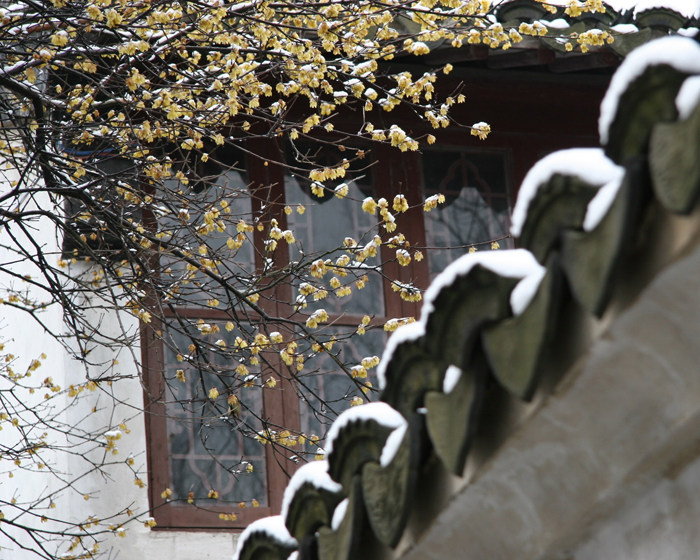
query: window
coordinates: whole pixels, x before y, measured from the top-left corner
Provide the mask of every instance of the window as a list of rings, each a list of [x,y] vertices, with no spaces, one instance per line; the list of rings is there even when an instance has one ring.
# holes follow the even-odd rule
[[[446,201],[433,211],[425,214],[424,222],[426,241],[428,248],[430,277],[432,278],[460,255],[472,248],[481,250],[486,242],[509,246],[513,244],[508,234],[510,210],[507,178],[506,155],[504,151],[473,151],[454,149],[427,151],[421,159],[422,166],[423,192],[425,198],[443,195]]]
[[[380,147],[370,154],[358,149],[343,151],[332,145],[295,144],[286,150],[286,166],[274,165],[281,152],[274,144],[259,144],[248,154],[227,155],[235,165],[218,172],[212,187],[201,190],[197,205],[170,212],[174,244],[192,257],[170,261],[167,250],[158,265],[165,284],[172,285],[173,298],[156,302],[167,321],[144,330],[144,364],[147,375],[150,489],[154,514],[160,528],[240,528],[258,517],[276,512],[288,477],[299,461],[310,459],[320,449],[313,438],[322,438],[333,419],[353,402],[370,398],[376,383],[371,372],[388,336],[382,327],[391,318],[415,317],[419,306],[398,293],[403,286],[427,287],[429,280],[450,261],[473,246],[506,236],[509,210],[506,151],[479,152],[462,148],[433,150],[422,154],[404,153]],[[208,258],[219,261],[215,269],[234,289],[252,291],[245,281],[259,274],[261,285],[255,287],[258,311],[239,305],[231,291],[194,264]],[[387,244],[394,234],[377,225],[377,217],[362,210],[363,199],[387,200],[398,228],[413,245]],[[345,158],[350,162],[344,178],[325,182],[322,194],[308,177],[308,159],[334,166]],[[209,208],[221,208],[223,200],[228,212],[220,227],[207,235],[205,252],[197,229],[177,226],[181,222],[200,224]],[[328,269],[323,277],[303,277],[299,263],[323,262]],[[425,213],[422,201],[441,192],[446,198],[437,208]],[[401,213],[391,209],[396,195],[405,196],[411,208]],[[397,250],[405,249],[411,263],[398,263]],[[290,282],[275,282],[274,270],[284,271]],[[360,330],[365,332],[345,346],[342,341]],[[327,315],[317,326],[313,318],[323,309]],[[339,368],[338,363],[357,364],[346,373]],[[383,242],[374,246],[377,233]],[[359,256],[377,252],[375,258]],[[347,200],[336,197],[336,188]],[[172,189],[184,188],[174,181]]]

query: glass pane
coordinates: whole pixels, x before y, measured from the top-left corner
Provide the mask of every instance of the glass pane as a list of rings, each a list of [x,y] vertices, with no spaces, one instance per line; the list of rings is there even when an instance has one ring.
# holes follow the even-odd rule
[[[317,436],[322,447],[326,432],[337,415],[351,406],[352,399],[362,399],[364,402],[377,399],[376,365],[378,358],[364,372],[360,369],[355,372],[356,377],[341,370],[334,358],[343,363],[354,365],[361,365],[364,359],[381,356],[386,338],[383,330],[369,330],[364,336],[354,336],[352,344],[339,344],[334,346],[327,352],[320,352],[308,357],[302,374],[297,377],[301,396],[300,403],[301,431],[308,436]],[[325,330],[324,335],[328,338],[335,336],[341,337],[341,328]],[[306,449],[308,453],[316,453],[316,445],[309,445]]]
[[[445,195],[445,203],[425,214],[425,226],[431,278],[433,277],[472,246],[479,250],[490,250],[490,243],[497,240],[501,247],[512,247],[512,239],[503,239],[508,235],[510,210],[506,178],[505,154],[456,151],[428,151],[422,157],[424,194],[425,198],[440,194]]]
[[[256,499],[264,506],[267,501],[264,483],[266,479],[265,449],[254,437],[261,429],[259,415],[262,410],[262,391],[257,368],[249,365],[244,378],[236,368],[242,363],[249,363],[250,354],[237,349],[232,353],[216,352],[220,348],[234,349],[236,337],[242,335],[239,330],[226,331],[225,327],[214,322],[205,324],[184,320],[184,326],[173,321],[165,334],[166,423],[169,445],[171,489],[175,498],[184,499],[191,497],[199,504],[205,504],[211,490],[218,491],[219,501],[241,502]],[[216,389],[218,396],[212,397],[211,389]],[[196,342],[194,348],[191,336]]]
[[[159,219],[162,227],[173,233],[167,240],[175,249],[188,253],[201,264],[204,260],[231,284],[238,288],[246,286],[255,275],[254,254],[252,232],[240,232],[236,229],[241,219],[251,223],[252,207],[245,174],[241,171],[230,169],[223,173],[210,185],[196,195],[187,197],[190,202],[186,207],[173,206],[172,212]],[[169,268],[161,277],[164,282],[171,281],[173,289],[172,297],[180,305],[202,304],[214,297],[226,302],[225,293],[221,286],[199,270],[189,270],[186,262],[175,256],[170,256],[166,250],[161,255],[161,264],[164,270]],[[166,185],[174,195],[179,189],[188,189],[176,181],[171,181]],[[208,216],[215,216],[214,227],[206,229],[201,226],[207,223]]]
[[[353,314],[384,315],[384,304],[381,277],[367,266],[379,265],[379,256],[371,257],[360,266],[354,262],[354,251],[343,249],[345,238],[350,237],[362,247],[371,241],[376,233],[376,219],[361,209],[363,199],[374,194],[370,179],[370,171],[365,165],[356,170],[351,167],[343,179],[325,182],[324,196],[319,198],[311,192],[311,183],[306,175],[290,171],[285,178],[285,196],[287,205],[293,209],[287,220],[289,229],[293,231],[297,243],[292,246],[290,258],[296,261],[303,259],[312,260],[318,258],[329,259],[333,263],[348,258],[349,262],[339,267],[341,273],[328,273],[323,279],[311,278],[297,279],[295,296],[299,297],[299,287],[305,282],[328,292],[328,297],[318,301],[310,294],[305,298],[307,312],[322,308],[333,314],[349,313]],[[342,200],[333,194],[334,189],[344,183],[347,187],[347,193]],[[345,285],[353,289],[349,294],[338,297]],[[366,277],[362,289],[356,289],[357,280]],[[333,166],[343,159],[338,151],[338,159],[327,164]],[[302,215],[295,210],[301,207],[305,208]]]

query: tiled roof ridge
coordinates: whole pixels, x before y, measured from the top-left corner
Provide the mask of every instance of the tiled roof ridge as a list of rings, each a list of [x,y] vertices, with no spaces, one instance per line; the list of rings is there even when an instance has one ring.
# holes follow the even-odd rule
[[[521,249],[487,258],[485,254],[466,255],[435,280],[420,327],[409,327],[410,337],[397,330],[381,362],[385,385],[381,400],[406,419],[403,426],[387,408],[358,407],[335,433],[333,449],[327,456],[329,475],[342,488],[329,484],[294,484],[298,491],[289,497],[284,529],[275,534],[267,521],[247,527],[234,558],[247,560],[284,559],[295,553],[299,559],[338,560],[363,557],[357,551],[373,538],[383,547],[395,547],[403,535],[424,462],[434,455],[449,472],[461,477],[480,422],[486,395],[495,388],[525,402],[533,397],[542,378],[543,365],[557,330],[563,327],[562,308],[601,318],[609,309],[627,257],[638,248],[643,226],[663,212],[686,216],[697,210],[700,197],[700,164],[697,157],[700,134],[700,80],[692,76],[695,91],[679,96],[683,83],[696,72],[686,67],[674,67],[650,53],[647,65],[632,72],[629,81],[608,94],[618,96],[604,148],[560,153],[556,165],[534,171],[533,190],[522,196],[528,198],[519,232]],[[581,171],[567,172],[566,157],[609,162],[609,172],[592,174]],[[520,264],[507,266],[508,256],[528,253]],[[686,38],[688,50],[698,49],[695,41]],[[546,373],[555,380],[566,370]],[[297,540],[297,551],[292,554],[292,541]],[[624,62],[618,72],[627,72]]]
[[[568,58],[581,56],[579,43],[584,44],[583,37],[590,33],[608,32],[613,40],[606,40],[600,44],[589,44],[583,47],[583,52],[609,53],[616,56],[599,61],[600,65],[614,66],[633,49],[655,38],[674,33],[693,35],[700,25],[700,5],[688,10],[689,2],[683,4],[669,0],[648,0],[637,2],[632,6],[621,8],[617,7],[617,2],[602,2],[606,11],[584,11],[580,13],[569,11],[569,2],[565,0],[541,3],[537,0],[505,0],[498,4],[494,3],[494,9],[491,19],[505,27],[517,27],[521,23],[530,24],[543,23],[547,29],[543,35],[535,37],[528,36],[525,42],[512,45],[512,50],[543,48],[554,52],[557,57]],[[567,71],[568,66],[561,64],[556,71]],[[494,55],[505,55],[508,51],[499,54],[499,49],[491,49]],[[566,43],[572,43],[574,48],[572,53]],[[552,11],[545,9],[546,4]]]
[[[626,18],[628,23],[641,14],[652,12],[665,12],[689,19],[700,17],[700,5],[687,0],[638,0],[634,2],[620,2],[616,0],[602,0],[601,4],[605,7],[607,18]],[[546,15],[546,19],[554,19],[558,17],[568,17],[572,2],[568,0],[491,0],[491,4],[496,14],[501,13],[524,13],[535,14],[537,10],[542,14]],[[589,15],[595,18],[601,12],[590,12],[586,14],[584,8],[583,15]],[[583,9],[585,5],[584,0],[580,0],[576,4]]]
[[[479,20],[455,41],[446,40],[429,43],[431,53],[419,57],[422,63],[438,66],[446,63],[506,70],[525,69],[546,70],[557,73],[582,72],[598,72],[607,73],[618,66],[623,58],[637,47],[659,37],[677,33],[686,36],[695,36],[700,26],[700,6],[679,0],[645,0],[631,4],[617,0],[603,1],[601,5],[579,0],[576,8],[567,0],[554,0],[547,2],[536,0],[505,0],[492,3],[491,10],[484,19]],[[396,25],[408,34],[417,31],[411,22],[399,20]],[[397,60],[415,64],[413,55],[397,56]]]

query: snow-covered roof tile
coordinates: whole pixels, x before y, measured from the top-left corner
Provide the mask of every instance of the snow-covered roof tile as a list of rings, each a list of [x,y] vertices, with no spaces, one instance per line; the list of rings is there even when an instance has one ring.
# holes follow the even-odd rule
[[[652,66],[667,65],[681,72],[692,74],[700,73],[700,45],[691,39],[677,36],[671,36],[658,39],[642,46],[630,53],[613,77],[601,105],[601,111],[599,121],[599,131],[601,144],[607,145],[609,136],[609,129],[613,122],[617,113],[620,98],[634,80],[643,74],[646,69]]]
[[[271,542],[279,545],[284,549],[292,549],[296,547],[298,543],[289,533],[286,527],[283,517],[278,515],[276,516],[265,517],[251,523],[241,534],[238,540],[236,550],[232,560],[242,560],[244,551],[249,542],[256,537],[263,537]]]
[[[354,422],[371,420],[393,430],[404,425],[406,421],[400,413],[384,402],[374,402],[358,406],[348,409],[339,415],[332,425],[328,432],[326,440],[326,450],[327,454],[332,453],[334,444],[341,431],[348,425]]]
[[[547,183],[554,174],[575,175],[592,186],[600,187],[621,177],[624,170],[606,157],[602,149],[598,148],[572,148],[574,149],[561,150],[548,155],[535,164],[527,174],[520,188],[517,201],[512,214],[511,227],[512,234],[517,237],[521,234],[527,215],[530,204],[537,194],[539,188]]]
[[[342,488],[340,484],[332,480],[328,473],[328,462],[325,460],[317,460],[302,465],[294,474],[288,483],[284,493],[281,510],[281,517],[286,520],[290,505],[296,493],[303,485],[308,484],[316,488],[324,490],[333,493],[340,492]]]

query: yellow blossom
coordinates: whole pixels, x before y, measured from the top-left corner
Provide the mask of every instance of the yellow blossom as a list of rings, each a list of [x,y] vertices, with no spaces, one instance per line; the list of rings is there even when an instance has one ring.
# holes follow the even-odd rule
[[[472,125],[471,135],[475,136],[482,140],[486,139],[488,135],[491,131],[490,127],[487,123],[483,122],[479,122]]]
[[[345,183],[341,183],[341,184],[337,186],[334,190],[335,196],[340,199],[344,198],[348,193],[348,185]]]
[[[377,204],[372,197],[368,197],[363,200],[362,205],[362,210],[367,213],[371,214],[375,213],[377,208]]]
[[[319,198],[323,198],[325,195],[324,187],[323,184],[317,181],[314,181],[311,186],[311,191],[315,196]]]
[[[405,212],[409,209],[408,203],[404,195],[400,194],[395,196],[393,202],[392,206],[395,211],[401,213]]]

